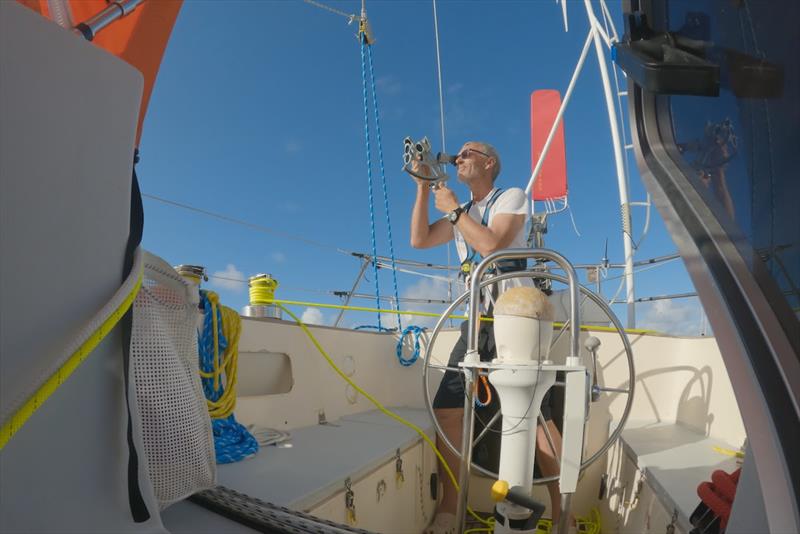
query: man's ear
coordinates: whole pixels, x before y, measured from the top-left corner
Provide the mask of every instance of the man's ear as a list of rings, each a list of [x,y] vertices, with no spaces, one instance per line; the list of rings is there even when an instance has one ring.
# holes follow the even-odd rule
[[[485,169],[488,170],[493,169],[496,164],[496,159],[493,157],[488,157],[490,158],[486,158]]]

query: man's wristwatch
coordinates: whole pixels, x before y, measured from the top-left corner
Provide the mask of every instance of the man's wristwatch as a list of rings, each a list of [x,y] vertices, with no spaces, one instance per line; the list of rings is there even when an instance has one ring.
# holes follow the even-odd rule
[[[448,213],[447,217],[449,222],[453,225],[455,225],[460,217],[464,210],[463,207],[460,206]]]

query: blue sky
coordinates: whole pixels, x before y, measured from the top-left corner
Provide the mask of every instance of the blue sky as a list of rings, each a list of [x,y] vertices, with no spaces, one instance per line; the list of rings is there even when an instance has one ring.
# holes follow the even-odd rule
[[[280,281],[279,297],[335,304],[341,301],[326,291],[350,289],[358,272],[358,260],[335,250],[371,251],[360,55],[355,26],[348,26],[346,19],[301,1],[185,1],[168,46],[145,120],[138,173],[143,192],[271,228],[276,234],[265,233],[145,199],[145,247],[172,263],[202,264],[213,274],[243,279],[258,272],[270,272]],[[524,187],[530,175],[529,93],[542,88],[566,89],[588,29],[582,2],[569,2],[570,30],[564,33],[560,7],[553,1],[438,1],[447,151],[455,152],[465,140],[478,139],[495,144],[504,162],[498,185]],[[431,1],[367,1],[367,13],[376,38],[373,50],[394,249],[397,257],[446,264],[447,249],[415,250],[409,246],[409,216],[415,191],[411,178],[401,172],[402,138],[428,136],[438,151],[441,143],[432,8]],[[611,262],[622,262],[618,192],[608,124],[596,57],[591,53],[565,116],[570,202],[580,237],[575,234],[567,212],[551,217],[547,244],[578,264],[600,261],[607,238]],[[700,324],[696,299],[641,306],[638,325],[680,332],[696,332]],[[639,275],[637,296],[693,291],[681,261]],[[637,260],[672,253],[675,248],[654,208],[649,232],[637,252]],[[373,137],[376,231],[379,254],[389,255],[386,219]],[[401,296],[440,295],[443,283],[398,273]],[[213,277],[208,286],[219,292],[224,302],[237,309],[247,303],[245,286]],[[629,157],[631,201],[646,199],[631,153]],[[332,322],[335,311],[296,309],[319,322]],[[349,314],[345,325],[376,324],[374,316]],[[350,14],[360,10],[359,1],[325,2]],[[393,294],[391,272],[379,273],[381,294]],[[644,221],[644,208],[634,208],[635,239],[639,239]],[[372,272],[358,291],[375,293]],[[611,2],[612,15],[621,31],[622,21],[618,4]],[[463,201],[467,189],[454,181],[451,185]],[[616,290],[618,280],[603,285],[608,297]],[[354,304],[371,307],[375,301],[357,300]],[[288,238],[288,233],[320,244]],[[624,306],[616,310],[624,318]]]

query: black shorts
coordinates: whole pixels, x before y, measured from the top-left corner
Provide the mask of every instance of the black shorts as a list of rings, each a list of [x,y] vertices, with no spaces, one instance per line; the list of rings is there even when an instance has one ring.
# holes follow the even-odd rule
[[[433,405],[434,409],[459,408],[464,408],[464,378],[461,372],[447,370],[434,398]],[[478,350],[481,361],[490,361],[496,357],[496,350],[493,332],[493,324],[488,322],[482,322],[479,329]],[[467,334],[468,322],[464,321],[461,325],[461,334],[451,353],[448,363],[448,367],[456,368],[465,356],[467,348]],[[543,398],[541,409],[542,416],[546,420],[552,419],[551,400],[552,387]],[[490,411],[494,413],[499,405],[499,397],[493,386],[489,385],[492,391],[492,403],[484,408],[476,408],[476,412]]]

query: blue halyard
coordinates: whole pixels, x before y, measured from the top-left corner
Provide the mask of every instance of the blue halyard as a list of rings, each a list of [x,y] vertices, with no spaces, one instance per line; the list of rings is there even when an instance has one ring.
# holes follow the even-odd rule
[[[388,189],[385,174],[385,168],[383,155],[378,104],[371,45],[367,41],[367,34],[361,34],[361,40],[362,92],[363,96],[367,170],[372,254],[372,262],[375,280],[376,302],[376,307],[380,309],[380,294],[377,259],[376,226],[375,222],[371,148],[370,144],[368,88],[367,77],[367,58],[369,65],[369,79],[372,91],[376,130],[376,138],[384,204],[392,269],[392,273],[396,307],[399,311],[399,295],[396,272],[396,264],[391,227],[388,196]],[[382,329],[381,315],[378,311],[378,328]],[[402,330],[402,324],[398,315],[398,330]]]

